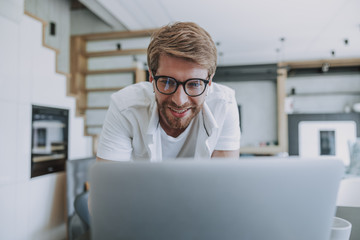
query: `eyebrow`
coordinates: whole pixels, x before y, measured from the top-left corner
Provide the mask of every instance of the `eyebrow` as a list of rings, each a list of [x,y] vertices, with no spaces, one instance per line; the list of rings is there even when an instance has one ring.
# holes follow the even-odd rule
[[[184,82],[188,80],[197,80],[195,79],[209,81],[209,79],[201,78],[199,77],[189,78],[183,81],[181,81],[173,77],[165,75],[153,75],[153,78],[158,77],[156,78],[161,77],[166,77],[171,78],[179,82]],[[210,77],[209,75],[208,78]]]

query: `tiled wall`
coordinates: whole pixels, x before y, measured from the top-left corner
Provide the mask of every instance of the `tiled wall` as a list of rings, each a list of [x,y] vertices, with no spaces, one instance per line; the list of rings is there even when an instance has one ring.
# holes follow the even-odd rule
[[[0,1],[0,29],[1,33],[0,42],[0,173],[0,239],[66,239],[65,216],[65,172],[55,173],[31,179],[30,174],[31,126],[31,104],[70,109],[69,154],[70,159],[87,157],[92,155],[91,138],[83,136],[84,122],[82,118],[75,117],[75,99],[66,96],[66,77],[55,73],[55,54],[52,50],[42,47],[41,41],[42,31],[41,23],[23,14],[23,1]]]
[[[45,30],[45,40],[46,44],[52,47],[61,50],[57,57],[58,63],[57,69],[61,72],[67,73],[70,71],[69,64],[69,54],[70,42],[69,38],[70,32],[70,1],[66,1],[50,0],[45,1],[41,0],[26,0],[24,6],[26,11],[40,18],[45,21],[55,23],[55,35],[50,35],[50,28],[48,24]]]

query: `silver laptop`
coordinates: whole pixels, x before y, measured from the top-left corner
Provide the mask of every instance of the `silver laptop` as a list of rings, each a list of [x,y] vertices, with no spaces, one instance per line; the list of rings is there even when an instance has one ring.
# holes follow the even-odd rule
[[[94,165],[90,172],[91,231],[92,239],[181,240],[195,239],[200,240],[250,240],[329,240],[332,221],[336,208],[336,198],[339,184],[344,172],[343,164],[337,160],[308,160],[289,158],[257,158],[243,159],[233,160],[181,160],[152,163],[148,162],[101,162]]]

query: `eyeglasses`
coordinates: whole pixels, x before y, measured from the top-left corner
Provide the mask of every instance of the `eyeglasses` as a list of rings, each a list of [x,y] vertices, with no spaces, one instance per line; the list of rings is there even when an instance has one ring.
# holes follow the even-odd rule
[[[170,95],[174,93],[175,93],[179,86],[180,85],[182,85],[186,94],[191,97],[194,97],[199,96],[205,91],[206,87],[206,86],[209,82],[209,80],[194,78],[189,79],[183,82],[181,82],[171,77],[165,76],[154,76],[155,82],[156,87],[159,92],[166,95]]]

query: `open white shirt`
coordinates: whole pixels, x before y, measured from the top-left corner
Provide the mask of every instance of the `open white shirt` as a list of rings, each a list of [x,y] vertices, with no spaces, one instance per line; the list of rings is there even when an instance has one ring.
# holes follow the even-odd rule
[[[161,133],[158,111],[152,84],[148,82],[137,83],[121,90],[111,96],[111,102],[104,123],[98,146],[97,156],[103,159],[110,160],[144,160],[159,161],[163,159]],[[195,147],[194,158],[210,158],[213,150],[237,150],[240,146],[240,131],[238,110],[234,91],[227,87],[216,83],[212,83],[202,109],[195,118],[197,126],[196,128],[189,129],[189,133],[195,140],[191,140]]]

